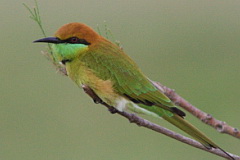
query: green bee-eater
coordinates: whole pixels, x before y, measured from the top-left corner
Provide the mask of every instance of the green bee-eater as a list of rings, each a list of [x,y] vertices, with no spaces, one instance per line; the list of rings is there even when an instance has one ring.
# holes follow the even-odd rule
[[[42,42],[51,43],[54,59],[62,63],[66,68],[68,76],[80,87],[85,84],[92,89],[98,96],[104,102],[120,111],[128,109],[135,112],[150,115],[157,117],[161,117],[182,130],[208,148],[218,148],[225,152],[201,132],[184,119],[185,113],[176,107],[174,103],[165,95],[157,89],[143,73],[132,59],[124,53],[122,49],[101,36],[85,24],[77,23],[69,23],[57,30],[54,37],[45,38],[34,41],[35,42]],[[227,155],[232,159],[233,159],[229,154]]]

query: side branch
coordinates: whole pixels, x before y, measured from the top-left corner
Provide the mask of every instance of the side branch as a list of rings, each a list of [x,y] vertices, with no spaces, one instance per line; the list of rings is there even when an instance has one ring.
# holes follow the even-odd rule
[[[140,126],[150,129],[159,133],[161,133],[167,136],[175,139],[181,142],[185,143],[189,145],[200,149],[214,154],[225,158],[228,159],[230,159],[230,157],[228,156],[220,150],[219,149],[211,148],[213,149],[208,149],[198,142],[194,140],[187,137],[181,135],[170,130],[153,123],[138,116],[134,114],[125,112],[121,112],[115,109],[114,107],[110,106],[104,102],[96,95],[92,89],[85,85],[82,86],[82,87],[87,94],[93,99],[95,103],[99,103],[103,105],[108,108],[108,110],[112,113],[116,113],[126,118],[132,123],[134,123]],[[230,155],[236,160],[240,160],[240,158],[239,156],[228,153]]]
[[[240,138],[240,132],[238,129],[228,125],[227,123],[216,119],[211,115],[204,112],[194,106],[177,94],[174,90],[167,87],[163,85],[158,82],[154,82],[152,81],[153,84],[166,95],[177,105],[183,108],[199,119],[203,122],[211,126],[217,130],[218,132],[228,134],[237,138]]]

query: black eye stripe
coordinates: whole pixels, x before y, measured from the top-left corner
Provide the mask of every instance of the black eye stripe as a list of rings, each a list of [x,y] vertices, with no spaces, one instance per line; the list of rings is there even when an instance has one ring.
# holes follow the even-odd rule
[[[63,41],[66,43],[77,44],[82,44],[89,45],[91,44],[84,39],[80,39],[76,37],[72,37],[70,38],[69,38]]]
[[[79,39],[79,42],[82,44],[89,45],[91,44],[84,39]]]

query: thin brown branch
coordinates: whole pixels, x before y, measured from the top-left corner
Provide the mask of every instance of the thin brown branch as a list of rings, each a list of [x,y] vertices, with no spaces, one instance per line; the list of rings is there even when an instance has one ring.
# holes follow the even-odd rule
[[[233,127],[229,125],[225,122],[218,120],[211,115],[204,112],[194,106],[177,94],[174,90],[162,85],[158,82],[152,82],[155,86],[165,94],[177,105],[183,108],[199,119],[203,122],[211,126],[217,130],[218,132],[228,134],[237,138],[240,138],[240,131],[236,128]]]
[[[187,101],[176,93],[174,90],[163,85],[161,83],[152,81],[152,82],[159,90],[165,94],[177,105],[183,108],[199,119],[206,124],[215,128],[218,132],[227,134],[237,138],[240,138],[240,131],[236,128],[233,127],[229,125],[225,122],[218,120],[211,115],[204,112],[194,106]],[[55,63],[53,63],[54,65],[57,69],[59,73],[63,73],[62,74],[67,76],[67,73],[65,67]],[[51,58],[50,53],[44,52],[42,52],[45,56],[53,62],[53,61]]]
[[[208,149],[198,142],[194,140],[187,137],[181,135],[170,130],[153,123],[138,116],[134,114],[125,112],[121,112],[117,110],[113,107],[109,105],[104,102],[96,95],[92,89],[85,85],[82,86],[82,87],[87,94],[93,99],[95,103],[99,103],[103,105],[108,108],[108,110],[112,113],[116,113],[126,118],[132,123],[134,123],[138,125],[152,130],[170,137],[175,139],[181,142],[185,143],[189,145],[200,149],[211,153],[225,158],[227,159],[231,159],[230,157],[225,154],[225,153],[218,149],[212,148],[213,149]],[[228,153],[230,155],[236,160],[240,160],[240,158],[239,156]]]
[[[138,126],[142,126],[175,139],[179,141],[200,149],[228,159],[231,159],[225,153],[218,149],[213,149],[215,148],[210,149],[210,150],[204,147],[203,145],[196,141],[187,137],[181,135],[165,128],[153,123],[138,116],[134,114],[125,112],[120,112],[114,108],[115,107],[110,106],[104,102],[87,86],[82,86],[85,92],[93,99],[95,103],[99,103],[103,105],[108,108],[108,110],[112,113],[116,113],[126,118],[132,123],[134,123],[138,125]],[[238,130],[228,125],[224,122],[218,120],[214,118],[210,115],[200,110],[192,105],[184,99],[177,94],[174,90],[167,87],[163,85],[158,82],[151,82],[161,91],[165,94],[177,105],[185,109],[208,125],[212,126],[222,133],[226,133],[233,136],[237,138],[240,138],[240,134]],[[49,60],[53,62],[54,66],[58,69],[56,70],[63,75],[67,76],[67,72],[65,66],[62,65],[54,62],[50,53],[44,52],[43,53]],[[228,153],[230,155],[237,160],[240,160],[239,156]]]

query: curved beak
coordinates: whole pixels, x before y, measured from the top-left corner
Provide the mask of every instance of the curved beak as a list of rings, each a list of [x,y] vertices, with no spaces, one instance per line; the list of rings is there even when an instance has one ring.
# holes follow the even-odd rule
[[[56,37],[47,37],[45,38],[44,38],[33,41],[35,43],[39,42],[50,43],[58,44],[59,43],[63,43],[63,41]]]

